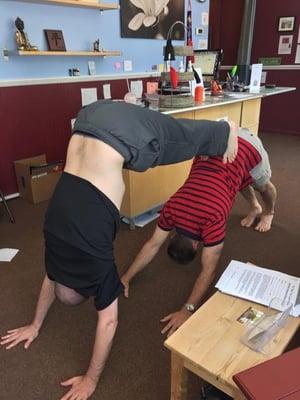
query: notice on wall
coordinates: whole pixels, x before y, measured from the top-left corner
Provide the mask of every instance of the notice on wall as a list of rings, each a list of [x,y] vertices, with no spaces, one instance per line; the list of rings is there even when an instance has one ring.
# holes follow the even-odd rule
[[[82,102],[82,106],[85,106],[94,102],[97,101],[97,88],[82,88],[81,91]]]
[[[103,95],[104,99],[111,99],[111,88],[110,84],[104,84],[103,87]]]
[[[300,64],[300,44],[297,44],[296,54],[295,61],[296,64]]]
[[[209,16],[207,12],[202,12],[201,15],[201,24],[204,26],[208,26],[209,20]]]
[[[279,38],[278,54],[291,54],[292,49],[293,35],[281,35]]]
[[[206,50],[208,47],[208,43],[207,39],[199,39],[199,49],[202,50]]]
[[[130,84],[130,91],[135,94],[136,98],[141,98],[143,93],[143,81],[139,80],[135,81],[131,81]]]

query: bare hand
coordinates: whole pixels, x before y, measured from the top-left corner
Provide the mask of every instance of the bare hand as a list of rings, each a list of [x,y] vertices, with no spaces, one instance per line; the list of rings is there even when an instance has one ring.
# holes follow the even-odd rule
[[[172,313],[162,319],[160,322],[168,322],[161,332],[163,334],[169,331],[167,336],[169,337],[172,334],[191,316],[191,313],[185,309],[181,309],[181,310],[174,313]]]
[[[120,279],[122,283],[124,286],[124,295],[127,299],[129,296],[129,282],[125,277],[125,275],[123,275]]]
[[[72,386],[72,388],[59,400],[87,400],[94,392],[97,386],[97,382],[93,380],[93,379],[86,375],[82,376],[80,376],[74,377],[68,380],[61,383],[62,386]]]
[[[235,159],[237,154],[238,148],[238,137],[237,133],[238,127],[233,121],[229,121],[228,123],[230,127],[230,129],[227,146],[225,153],[223,155],[223,163],[228,163],[226,162],[232,163]]]
[[[0,345],[4,346],[7,345],[5,349],[10,349],[14,347],[19,344],[19,343],[24,341],[25,343],[23,348],[28,349],[32,342],[35,340],[39,333],[39,331],[36,327],[31,324],[32,325],[29,325],[12,330],[8,330],[7,335],[1,337],[1,340]]]

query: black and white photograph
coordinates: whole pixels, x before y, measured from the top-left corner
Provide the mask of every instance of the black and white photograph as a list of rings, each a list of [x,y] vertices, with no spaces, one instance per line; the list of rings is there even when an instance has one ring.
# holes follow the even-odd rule
[[[293,31],[294,29],[295,21],[295,17],[293,16],[289,17],[280,17],[279,20],[278,27],[278,31]]]
[[[174,22],[178,20],[184,22],[184,0],[120,0],[120,11],[121,33],[121,37],[126,38],[161,39],[166,39],[169,29]],[[184,28],[179,24],[173,28],[172,39],[179,40],[184,40]]]

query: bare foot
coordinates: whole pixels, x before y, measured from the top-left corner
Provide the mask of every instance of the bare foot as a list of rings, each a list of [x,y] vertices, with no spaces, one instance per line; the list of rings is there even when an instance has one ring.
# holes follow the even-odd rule
[[[245,218],[241,220],[241,225],[244,227],[248,228],[252,226],[254,222],[258,215],[260,215],[262,212],[262,207],[259,205],[258,205],[254,207]]]
[[[258,224],[256,225],[255,230],[259,231],[260,232],[266,232],[270,230],[271,228],[272,222],[274,215],[272,214],[268,214],[266,215],[262,215]]]
[[[230,121],[228,123],[230,127],[229,137],[228,138],[227,147],[225,152],[223,155],[223,163],[228,163],[226,162],[232,163],[236,157],[238,149],[238,140],[237,131],[238,127],[234,122]]]

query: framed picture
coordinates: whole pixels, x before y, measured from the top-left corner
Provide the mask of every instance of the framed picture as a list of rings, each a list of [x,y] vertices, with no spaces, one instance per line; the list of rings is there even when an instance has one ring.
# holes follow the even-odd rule
[[[278,31],[292,31],[294,30],[295,22],[295,17],[280,17],[279,20],[278,27]]]
[[[185,0],[162,0],[154,2],[153,0],[120,0],[120,11],[121,33],[122,38],[164,39],[165,40],[169,29],[174,22],[179,20],[184,22],[184,12]],[[177,40],[184,40],[184,28],[180,25],[176,25],[172,33],[172,39]],[[153,3],[158,3],[154,8]]]
[[[65,42],[64,43],[63,32],[60,30],[44,30],[44,31],[46,38],[49,52],[50,51],[66,51]]]

